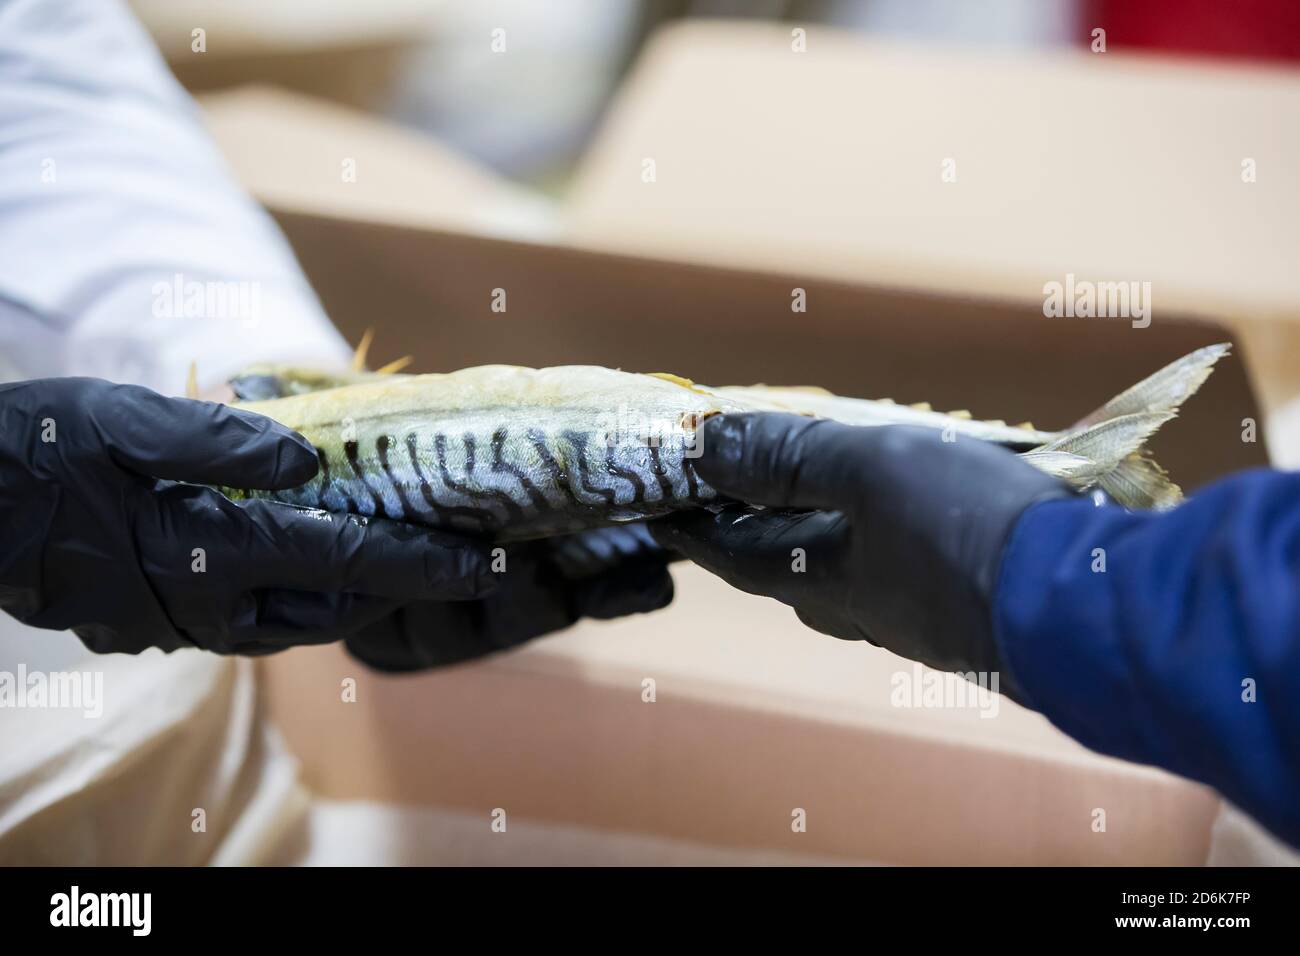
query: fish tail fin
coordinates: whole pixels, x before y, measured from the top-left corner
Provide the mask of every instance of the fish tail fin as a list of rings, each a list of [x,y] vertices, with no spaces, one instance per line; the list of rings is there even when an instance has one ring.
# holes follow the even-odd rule
[[[1194,394],[1210,375],[1216,362],[1231,351],[1231,343],[1219,343],[1198,349],[1172,362],[1113,398],[1073,425],[1067,432],[1076,430],[1123,415],[1166,410],[1176,413],[1181,404]]]
[[[1177,504],[1183,493],[1143,446],[1164,423],[1175,417],[1181,404],[1201,387],[1212,371],[1214,364],[1231,350],[1229,344],[1216,344],[1191,352],[1121,393],[1062,433],[1056,440],[1025,453],[1026,460],[1082,489],[1097,486],[1124,507],[1164,509]]]
[[[1172,410],[1159,410],[1122,415],[1081,428],[1064,432],[1056,439],[1022,454],[1022,458],[1040,469],[1063,479],[1082,490],[1098,485],[1111,494],[1113,485],[1119,493],[1116,500],[1128,507],[1152,507],[1157,496],[1128,494],[1126,483],[1130,478],[1112,481],[1112,475],[1133,456],[1139,455],[1146,441],[1166,422],[1176,416]],[[1154,492],[1153,484],[1144,471],[1140,487]],[[1137,466],[1128,465],[1121,472],[1121,477],[1137,470]]]
[[[1157,510],[1163,510],[1173,507],[1182,499],[1182,489],[1169,478],[1166,472],[1145,449],[1131,454],[1122,460],[1106,475],[1099,480],[1099,485],[1116,502],[1130,508],[1148,507]]]

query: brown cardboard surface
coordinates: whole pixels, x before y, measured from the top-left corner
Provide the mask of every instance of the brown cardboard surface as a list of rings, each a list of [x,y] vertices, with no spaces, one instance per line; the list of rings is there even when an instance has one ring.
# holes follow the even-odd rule
[[[916,46],[811,28],[806,53],[792,53],[788,25],[694,21],[664,29],[643,53],[573,183],[564,212],[566,241],[585,247],[833,278],[1041,302],[1043,284],[1072,272],[1083,279],[1150,281],[1156,316],[1185,313],[1214,316],[1236,327],[1267,413],[1300,398],[1300,283],[1300,193],[1290,172],[1300,167],[1300,70],[1064,49],[1036,52]],[[1300,432],[1291,423],[1271,435],[1283,464],[1300,465]],[[1256,162],[1256,182],[1243,183],[1241,165],[1246,157]],[[940,163],[955,160],[956,182],[942,182]],[[656,182],[641,181],[642,162],[656,162]]]
[[[1083,278],[1150,280],[1158,309],[1235,317],[1300,319],[1300,195],[1291,172],[1300,166],[1300,71],[1061,49],[1035,53],[915,46],[811,28],[805,53],[792,53],[789,25],[694,21],[661,31],[642,55],[574,183],[566,210],[569,239],[588,247],[836,278],[1042,301],[1041,285],[1070,271]],[[1258,181],[1242,182],[1241,162],[1255,159]],[[941,180],[942,162],[955,160],[956,182]],[[655,160],[656,182],[642,182],[642,163]]]
[[[225,0],[220,5],[201,0],[129,0],[132,7],[151,34],[178,79],[190,91],[225,89],[255,82],[268,83],[344,103],[380,108],[389,100],[405,54],[434,32],[438,19],[426,0],[371,0],[364,4],[323,4],[308,0]],[[203,50],[195,51],[195,29],[205,30]]]
[[[462,157],[430,137],[401,128],[354,109],[269,86],[249,86],[199,97],[205,123],[244,186],[264,203],[275,208],[350,218],[474,232],[528,235],[550,231],[549,204],[538,195]]]
[[[653,618],[583,626],[514,655],[440,672],[397,678],[370,673],[335,647],[300,648],[266,661],[263,686],[275,719],[304,765],[307,785],[322,796],[452,808],[480,816],[486,829],[497,807],[513,818],[646,834],[700,843],[902,864],[1197,864],[1204,861],[1217,800],[1212,793],[1162,774],[1089,755],[1013,705],[956,735],[945,727],[954,711],[903,714],[932,718],[928,733],[903,728],[869,683],[837,710],[794,708],[785,692],[753,691],[753,659],[800,669],[811,641],[857,674],[868,659],[892,669],[884,652],[807,633],[782,619],[778,628],[763,622],[765,602],[732,591],[696,569],[683,569],[677,607]],[[733,638],[739,626],[753,655],[734,657],[730,683],[702,683],[691,661],[691,644],[713,641],[719,622],[708,609],[729,614]],[[638,663],[592,667],[575,642],[619,644]],[[357,703],[338,703],[342,679],[356,679]],[[658,683],[655,703],[642,701],[642,680],[651,675]],[[792,811],[807,811],[807,832],[791,831]],[[1094,810],[1106,810],[1106,833],[1093,832]],[[831,671],[818,661],[823,689]]]
[[[272,4],[259,0],[225,0],[217,6],[203,0],[127,0],[130,6],[154,37],[156,43],[169,59],[182,59],[192,52],[192,31],[201,26],[211,38],[205,57],[219,59],[253,52],[279,54],[304,50],[335,49],[407,42],[432,32],[436,22],[430,15],[429,0],[372,0],[364,5],[342,4],[321,4],[313,0],[277,0]]]

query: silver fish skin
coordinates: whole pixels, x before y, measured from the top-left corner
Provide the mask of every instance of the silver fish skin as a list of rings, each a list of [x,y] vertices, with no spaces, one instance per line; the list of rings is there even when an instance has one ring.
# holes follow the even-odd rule
[[[389,518],[506,541],[542,538],[714,503],[718,494],[694,471],[697,425],[710,415],[745,407],[664,379],[595,367],[537,369],[489,366],[440,375],[399,377],[240,406],[270,417],[302,433],[317,449],[321,469],[311,482],[287,491],[225,490],[234,497],[267,498],[329,511]]]
[[[554,536],[716,503],[719,495],[695,472],[694,460],[702,451],[696,429],[710,415],[759,411],[787,412],[827,418],[858,426],[911,424],[943,430],[947,440],[970,439],[994,442],[1015,449],[1026,462],[1083,490],[1099,487],[1127,508],[1167,508],[1179,502],[1182,493],[1144,449],[1144,444],[1202,384],[1230,346],[1214,345],[1192,352],[1151,375],[1064,430],[1052,432],[879,400],[839,397],[821,389],[756,386],[710,388],[667,374],[637,374],[590,365],[538,369],[491,365],[432,375],[327,374],[285,368],[243,379],[257,391],[270,389],[290,397],[240,404],[302,433],[317,447],[321,471],[301,488],[275,492],[222,489],[233,497],[268,498],[329,511],[390,518],[507,541]]]

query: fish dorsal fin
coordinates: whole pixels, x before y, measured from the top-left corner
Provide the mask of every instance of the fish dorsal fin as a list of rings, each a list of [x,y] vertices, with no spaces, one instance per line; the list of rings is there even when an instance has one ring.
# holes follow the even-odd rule
[[[413,361],[413,356],[408,355],[397,359],[375,370],[375,374],[384,375],[394,374],[409,366]]]
[[[663,372],[646,373],[653,377],[673,383],[689,389],[694,389],[695,383],[690,379],[670,373]]]
[[[366,361],[369,349],[373,340],[374,334],[373,328],[367,328],[363,335],[361,340],[356,349],[352,359],[351,368],[352,372],[361,372],[366,370]]]
[[[819,386],[774,386],[756,385],[755,388],[762,388],[768,391],[783,393],[805,394],[816,395],[826,397],[838,397],[831,391]]]

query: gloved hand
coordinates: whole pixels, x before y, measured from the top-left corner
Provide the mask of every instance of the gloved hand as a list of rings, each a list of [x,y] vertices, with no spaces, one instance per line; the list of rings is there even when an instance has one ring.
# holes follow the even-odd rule
[[[990,607],[1004,544],[1020,515],[1034,502],[1069,495],[1068,487],[1022,462],[1005,449],[965,437],[946,443],[938,430],[899,426],[857,427],[792,415],[746,414],[712,418],[703,425],[702,455],[696,462],[699,474],[725,496],[778,509],[816,509],[797,512],[732,508],[717,514],[701,511],[678,514],[650,525],[657,540],[748,592],[771,596],[793,607],[801,620],[814,629],[845,639],[862,639],[944,671],[1002,671],[993,636]],[[1005,689],[1011,679],[1003,671],[1000,681]],[[798,571],[800,552],[806,567]]]
[[[410,603],[366,627],[344,642],[352,655],[379,671],[406,671],[447,665],[476,658],[570,626],[581,618],[606,619],[653,611],[668,605],[673,595],[673,581],[666,568],[667,555],[655,544],[642,524],[601,529],[557,539],[515,545],[506,550],[498,589],[478,601]]]
[[[319,464],[307,440],[263,417],[212,403],[165,398],[146,389],[89,379],[52,379],[0,386],[0,608],[32,626],[73,630],[94,652],[136,652],[155,646],[167,650],[193,646],[223,653],[259,654],[298,644],[336,641],[386,620],[407,622],[397,610],[413,602],[426,609],[434,602],[459,602],[458,612],[444,611],[440,624],[464,630],[415,636],[489,649],[539,634],[543,623],[571,623],[571,615],[607,609],[569,592],[550,597],[550,604],[507,573],[494,573],[486,545],[389,521],[333,515],[265,501],[233,502],[214,490],[183,482],[266,489],[292,487],[311,479]],[[565,613],[538,614],[529,629],[501,627],[502,611],[476,602],[506,585],[525,590],[548,609],[561,605]]]
[[[319,464],[308,441],[261,416],[211,403],[165,398],[145,388],[71,377],[0,385],[0,525],[6,546],[0,554],[0,608],[36,628],[72,629],[92,651],[102,652],[195,646],[223,653],[263,653],[295,644],[337,640],[392,608],[387,598],[473,599],[495,584],[482,548],[454,537],[433,535],[395,523],[349,519],[262,501],[234,503],[216,491],[185,482],[271,489],[291,487],[311,479]]]

